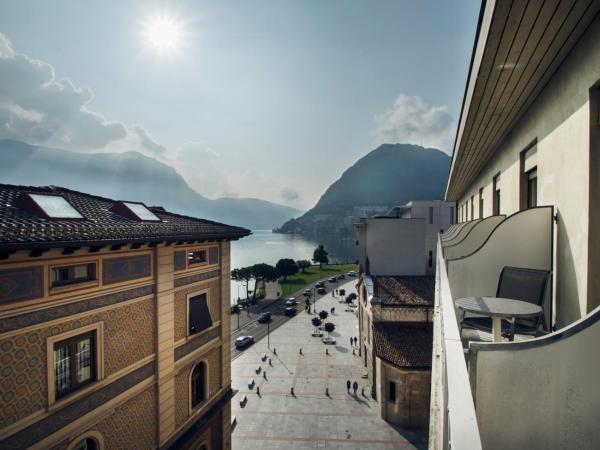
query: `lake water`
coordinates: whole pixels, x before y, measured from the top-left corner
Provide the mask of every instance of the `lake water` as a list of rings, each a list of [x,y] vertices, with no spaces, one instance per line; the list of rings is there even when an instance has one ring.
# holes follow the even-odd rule
[[[344,263],[357,261],[355,237],[340,238],[336,236],[321,237],[317,240],[297,235],[290,235],[273,233],[269,230],[253,230],[251,235],[231,243],[231,269],[237,268],[265,262],[274,266],[280,258],[291,258],[295,260],[311,260],[315,247],[321,243],[329,253],[330,263]],[[239,294],[240,298],[245,298],[245,286],[241,283],[231,281],[231,293],[232,303],[236,302]]]

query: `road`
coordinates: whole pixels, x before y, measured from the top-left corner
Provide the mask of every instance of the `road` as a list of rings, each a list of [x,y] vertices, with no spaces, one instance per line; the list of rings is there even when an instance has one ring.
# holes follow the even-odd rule
[[[245,350],[235,348],[235,341],[237,337],[247,335],[253,336],[255,341],[257,341],[289,320],[291,318],[285,315],[285,301],[289,298],[294,297],[298,302],[295,307],[296,311],[302,311],[305,307],[305,298],[303,294],[305,288],[310,288],[313,292],[311,299],[311,309],[314,302],[318,305],[318,301],[323,295],[316,294],[315,282],[285,298],[274,300],[264,299],[257,304],[251,306],[249,316],[246,310],[242,311],[239,316],[231,315],[231,325],[232,329],[231,338],[231,354],[233,360]],[[263,312],[271,312],[272,318],[269,324],[263,323],[258,323],[258,315]],[[328,293],[338,288],[339,282],[331,283],[325,280],[325,287]],[[346,279],[340,281],[342,284],[354,278],[347,277]],[[241,327],[237,327],[239,317]]]

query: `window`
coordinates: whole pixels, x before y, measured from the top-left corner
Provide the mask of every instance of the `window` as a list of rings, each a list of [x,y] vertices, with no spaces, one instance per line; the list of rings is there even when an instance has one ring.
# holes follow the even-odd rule
[[[499,215],[501,210],[501,194],[499,185],[500,179],[500,174],[495,175],[493,178],[493,215]]]
[[[434,209],[433,207],[429,207],[429,224],[433,224],[433,215]]]
[[[433,265],[433,252],[430,250],[428,253],[428,267],[432,267]]]
[[[465,217],[466,221],[469,221],[469,215],[468,200],[463,206],[465,213]]]
[[[208,293],[202,293],[200,294],[193,294],[188,299],[189,331],[189,335],[197,334],[213,325],[211,315],[208,306]]]
[[[206,400],[206,364],[202,362],[196,365],[193,370],[191,376],[191,407],[192,409],[201,403]]]
[[[473,220],[475,219],[474,208],[474,196],[471,196],[471,219]]]
[[[454,207],[450,207],[450,224],[454,224],[455,222],[455,216]]]
[[[58,399],[96,380],[96,332],[93,331],[54,343],[53,351],[54,373],[54,388],[55,398]]]
[[[23,194],[18,201],[23,208],[30,212],[44,216],[51,219],[84,219],[84,217],[63,197],[59,195],[35,194]]]
[[[537,167],[527,173],[527,209],[532,208],[537,206]]]
[[[84,264],[66,266],[54,267],[51,270],[51,287],[58,287],[96,280],[96,263],[86,263]]]
[[[188,255],[188,266],[195,265],[206,264],[208,260],[207,259],[207,253],[206,249],[201,249],[199,250],[194,250],[189,252]]]
[[[480,188],[479,191],[479,218],[482,219],[483,217],[483,205],[484,207],[483,199],[483,188]]]
[[[389,382],[388,398],[390,402],[396,402],[396,383],[392,381]]]

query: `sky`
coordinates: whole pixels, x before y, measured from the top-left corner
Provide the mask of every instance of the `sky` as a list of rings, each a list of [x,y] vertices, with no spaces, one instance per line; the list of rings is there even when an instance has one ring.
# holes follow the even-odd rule
[[[193,188],[210,199],[223,196],[255,197],[304,209],[312,207],[325,189],[356,161],[382,143],[408,142],[451,152],[474,39],[480,4],[475,0],[448,1],[378,0],[268,0],[170,1],[0,0],[0,137],[83,152],[136,150],[175,167]]]

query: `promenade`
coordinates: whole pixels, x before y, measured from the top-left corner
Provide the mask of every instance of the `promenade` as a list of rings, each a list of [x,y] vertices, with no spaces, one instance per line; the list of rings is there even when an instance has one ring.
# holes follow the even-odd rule
[[[336,307],[336,313],[324,322],[333,322],[337,329],[330,335],[337,340],[336,345],[324,345],[319,338],[312,337],[312,315],[303,311],[270,333],[270,350],[264,337],[232,361],[232,385],[237,392],[232,401],[232,414],[238,420],[232,435],[233,449],[307,449],[311,448],[364,449],[426,448],[427,430],[418,431],[396,428],[379,418],[378,403],[367,396],[371,389],[362,377],[365,371],[356,348],[353,356],[349,337],[358,336],[356,313],[344,311],[345,305],[338,303],[338,299],[328,294],[317,301],[317,310],[330,311],[331,307]],[[356,395],[347,392],[346,380],[360,384]],[[354,292],[355,278],[342,286],[347,293]],[[245,395],[247,400],[244,406],[240,406],[240,399]],[[264,353],[272,362],[261,361]],[[248,385],[252,379],[255,383],[251,390]],[[364,387],[365,396],[360,394]],[[257,386],[261,392],[257,396]]]

